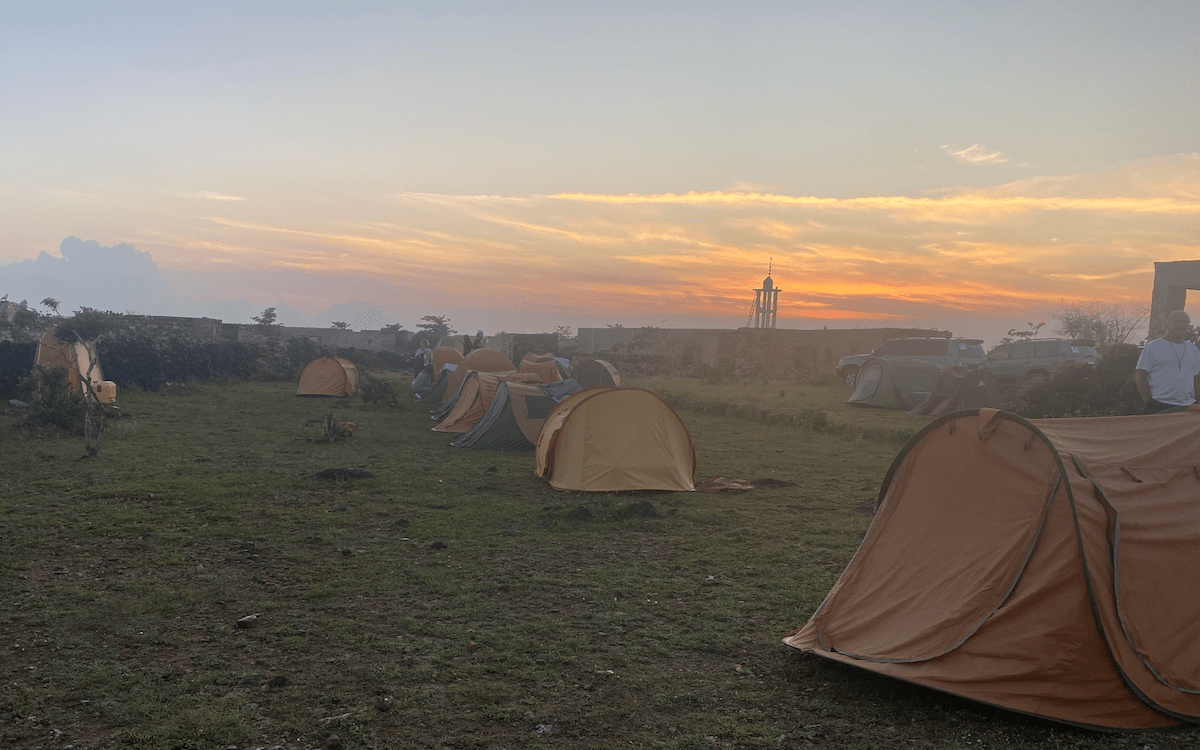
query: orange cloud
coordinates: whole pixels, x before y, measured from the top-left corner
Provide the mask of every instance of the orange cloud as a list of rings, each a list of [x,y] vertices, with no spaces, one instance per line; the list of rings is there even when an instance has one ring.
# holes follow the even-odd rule
[[[159,245],[199,249],[195,254],[173,251],[177,265],[198,269],[235,260],[242,266],[317,274],[334,272],[383,279],[396,296],[438,299],[450,295],[489,304],[627,315],[717,315],[742,320],[769,261],[781,288],[781,318],[929,320],[970,311],[1013,317],[1069,301],[1103,300],[1130,305],[1148,298],[1153,261],[1196,258],[1200,211],[1200,155],[1181,155],[1103,174],[1036,177],[993,187],[948,191],[941,195],[832,198],[735,191],[613,195],[578,193],[514,196],[401,193],[384,202],[345,206],[344,214],[265,212],[233,201],[206,217],[196,233],[145,231]]]
[[[980,144],[976,143],[969,147],[961,149],[954,145],[941,145],[942,150],[959,162],[973,165],[990,164],[1002,164],[1009,161],[1008,157],[998,151],[989,151]]]

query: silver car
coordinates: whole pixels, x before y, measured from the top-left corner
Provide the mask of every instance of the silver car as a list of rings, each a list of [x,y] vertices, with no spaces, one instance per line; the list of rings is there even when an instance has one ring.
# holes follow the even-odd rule
[[[855,387],[859,370],[868,358],[876,357],[886,360],[908,361],[917,360],[928,362],[938,367],[942,372],[966,370],[979,366],[986,360],[981,339],[942,338],[931,337],[927,338],[903,338],[886,341],[869,354],[857,354],[841,358],[835,373],[851,388]]]
[[[1051,375],[1061,368],[1071,366],[1091,366],[1097,361],[1098,355],[1094,341],[1085,339],[1038,339],[1001,344],[989,352],[984,366],[1001,382],[1010,383],[1029,375]]]

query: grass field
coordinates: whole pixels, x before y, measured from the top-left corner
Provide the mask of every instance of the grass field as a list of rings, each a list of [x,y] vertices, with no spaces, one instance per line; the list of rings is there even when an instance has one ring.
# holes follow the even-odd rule
[[[84,460],[82,438],[30,439],[0,428],[0,748],[455,748],[946,748],[1071,747],[1179,749],[1198,746],[1200,731],[1105,735],[1029,719],[802,655],[779,640],[807,619],[849,560],[869,522],[881,478],[900,444],[896,438],[924,423],[897,413],[848,409],[843,386],[750,382],[721,386],[666,379],[642,383],[675,397],[746,402],[775,411],[825,410],[832,424],[877,429],[873,440],[854,430],[824,432],[682,410],[697,449],[698,478],[773,479],[772,487],[736,494],[675,493],[581,494],[557,492],[532,475],[532,456],[454,449],[447,435],[432,432],[426,408],[402,399],[399,409],[294,397],[292,383],[200,384],[154,393],[121,393],[122,418],[111,422],[100,455]],[[330,412],[359,425],[352,441],[317,442]],[[359,469],[374,476],[330,482],[313,477],[325,469]],[[567,518],[580,505],[592,511],[590,522]]]

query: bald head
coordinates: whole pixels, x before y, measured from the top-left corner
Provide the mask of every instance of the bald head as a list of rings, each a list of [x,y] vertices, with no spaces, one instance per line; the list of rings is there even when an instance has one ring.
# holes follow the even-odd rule
[[[1186,335],[1190,331],[1191,323],[1190,317],[1184,310],[1177,310],[1168,314],[1166,318],[1166,333],[1164,338],[1174,343],[1179,343],[1183,341]]]

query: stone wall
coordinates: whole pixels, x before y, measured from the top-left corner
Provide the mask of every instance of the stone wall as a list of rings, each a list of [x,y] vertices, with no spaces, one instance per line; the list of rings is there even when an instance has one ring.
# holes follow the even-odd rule
[[[581,328],[576,341],[576,350],[581,353],[604,353],[635,354],[660,359],[665,370],[689,374],[701,368],[728,369],[743,374],[769,369],[833,374],[838,362],[843,356],[866,353],[889,339],[915,336],[950,337],[950,332],[927,329],[899,328],[825,329],[812,330],[740,328],[736,329]]]
[[[295,338],[306,338],[316,344],[333,349],[344,348],[352,348],[370,351],[399,351],[399,334],[394,331],[355,331],[348,329],[275,326],[264,326],[256,324],[223,324],[222,336],[227,340],[248,341],[258,341]]]
[[[119,317],[120,325],[135,333],[145,334],[155,338],[176,338],[184,340],[205,343],[217,342],[222,324],[220,320],[208,318],[197,318],[124,314]]]
[[[411,349],[415,351],[415,345],[408,346],[412,332],[382,331],[356,331],[347,329],[295,327],[224,323],[219,319],[127,314],[114,315],[118,331],[123,329],[129,333],[148,336],[155,339],[177,339],[197,343],[283,340],[300,337],[332,349],[351,348],[369,351],[410,353],[401,350]],[[0,329],[0,339],[6,340],[27,338],[26,333],[39,336],[43,326],[59,321],[42,316],[34,332],[14,331],[10,328]],[[20,305],[7,300],[0,300],[0,323],[11,323]]]

